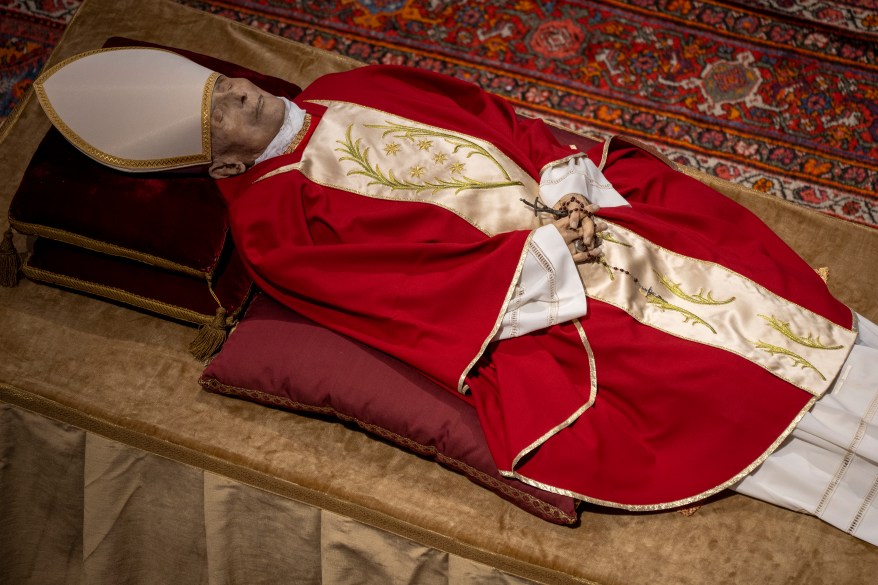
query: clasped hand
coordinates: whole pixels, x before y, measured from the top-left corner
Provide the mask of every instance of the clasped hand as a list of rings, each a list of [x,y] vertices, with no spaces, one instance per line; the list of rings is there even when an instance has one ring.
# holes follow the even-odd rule
[[[602,252],[600,239],[596,237],[597,233],[607,229],[606,224],[600,221],[596,222],[593,215],[600,207],[594,204],[590,204],[583,196],[575,193],[566,194],[555,206],[556,209],[569,211],[568,215],[553,222],[570,250],[575,262],[580,263],[591,261],[599,257]]]

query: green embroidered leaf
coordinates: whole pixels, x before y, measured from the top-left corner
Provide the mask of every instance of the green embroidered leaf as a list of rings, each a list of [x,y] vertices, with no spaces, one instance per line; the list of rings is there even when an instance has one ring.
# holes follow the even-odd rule
[[[794,365],[798,366],[803,369],[812,369],[824,380],[826,380],[825,376],[813,365],[801,356],[789,350],[760,340],[753,343],[757,349],[765,351],[770,354],[775,355],[782,355],[791,359]]]
[[[336,141],[341,147],[334,149],[344,155],[338,158],[339,162],[349,161],[357,166],[353,169],[348,171],[347,176],[360,175],[370,178],[368,185],[382,185],[394,191],[409,191],[417,193],[428,191],[434,194],[440,191],[453,189],[456,194],[469,189],[477,190],[498,188],[523,185],[520,181],[510,181],[508,175],[503,171],[506,181],[486,182],[470,178],[464,175],[447,178],[435,177],[431,180],[415,181],[397,178],[392,169],[386,173],[377,165],[373,165],[369,159],[369,147],[363,148],[361,138],[354,140],[352,136],[353,123],[346,130],[345,140]],[[469,154],[483,154],[496,163],[493,157],[476,144],[463,141],[482,152],[474,152]],[[419,178],[423,173],[423,169],[412,168],[412,177]],[[401,135],[396,137],[414,140],[414,131],[411,136]],[[445,137],[442,133],[432,132],[431,136]],[[392,132],[405,127],[399,126],[387,131]],[[448,139],[457,137],[448,134]],[[413,127],[412,131],[421,130]]]
[[[811,332],[805,337],[798,335],[792,331],[789,322],[785,322],[772,315],[771,317],[760,314],[758,316],[767,321],[768,325],[792,341],[800,345],[814,349],[823,350],[832,350],[843,349],[843,345],[828,346],[822,343],[818,335],[816,339]]]
[[[598,233],[597,235],[601,240],[607,242],[619,245],[630,248],[632,247],[632,245],[621,241],[615,238],[615,237],[609,230]]]
[[[719,305],[728,304],[736,300],[736,296],[728,299],[719,301],[713,298],[712,291],[707,291],[706,296],[703,288],[699,289],[697,293],[693,295],[688,294],[680,288],[682,283],[675,283],[671,281],[664,275],[655,270],[656,276],[660,279],[661,283],[674,295],[684,300],[695,304],[708,305]]]
[[[703,325],[709,329],[712,333],[717,334],[716,330],[706,321],[695,314],[681,307],[671,304],[660,296],[652,293],[651,289],[640,293],[645,296],[648,303],[657,306],[663,313],[665,310],[678,312],[684,316],[684,323],[690,322],[694,325],[699,324]]]

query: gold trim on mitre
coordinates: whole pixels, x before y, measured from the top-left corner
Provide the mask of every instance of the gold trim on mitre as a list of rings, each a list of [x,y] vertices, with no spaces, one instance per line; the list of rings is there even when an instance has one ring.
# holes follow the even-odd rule
[[[207,164],[211,162],[210,104],[214,86],[219,74],[169,50],[146,47],[120,47],[93,50],[70,57],[46,71],[35,81],[34,88],[40,103],[52,123],[68,141],[89,157],[107,166],[130,172],[156,171]]]

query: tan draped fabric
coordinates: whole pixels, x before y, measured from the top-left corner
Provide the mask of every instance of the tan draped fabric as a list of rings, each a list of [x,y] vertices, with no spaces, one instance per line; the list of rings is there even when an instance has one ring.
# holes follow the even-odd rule
[[[124,583],[225,585],[229,584],[318,583],[337,585],[368,583],[409,583],[413,585],[464,583],[523,585],[528,581],[333,513],[253,487],[204,470],[143,451],[11,405],[0,403],[0,486],[3,492],[0,561],[4,574],[0,581],[11,583],[68,584],[79,583],[117,585]]]

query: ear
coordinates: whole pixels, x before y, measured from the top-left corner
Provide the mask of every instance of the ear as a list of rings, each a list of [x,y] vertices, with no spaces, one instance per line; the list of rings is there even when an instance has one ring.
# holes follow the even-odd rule
[[[246,166],[242,161],[223,158],[213,160],[208,170],[208,174],[215,179],[221,179],[241,174],[246,170]]]

